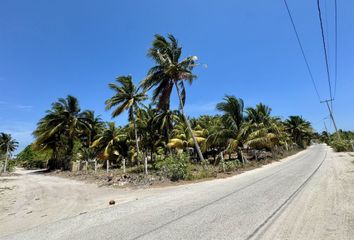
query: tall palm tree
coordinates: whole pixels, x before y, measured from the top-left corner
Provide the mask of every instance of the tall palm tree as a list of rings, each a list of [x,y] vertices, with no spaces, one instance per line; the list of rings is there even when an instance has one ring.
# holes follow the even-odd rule
[[[147,155],[149,151],[150,153],[150,159],[153,160],[153,154],[158,145],[161,144],[161,138],[160,129],[155,120],[156,118],[157,110],[150,105],[148,107],[144,107],[141,109],[139,109],[138,114],[137,125],[141,133],[142,140],[141,142],[146,154],[144,154],[144,170],[146,175],[148,172],[147,159]]]
[[[47,111],[47,114],[38,122],[37,127],[33,134],[36,138],[35,143],[36,146],[44,149],[49,148],[53,149],[53,157],[51,162],[50,160],[48,164],[49,169],[60,168],[67,170],[70,168],[70,162],[73,154],[74,144],[75,140],[79,140],[79,138],[90,126],[90,119],[86,117],[86,112],[81,112],[78,100],[69,94],[66,98],[59,98],[58,101],[52,104],[52,109]],[[57,155],[59,148],[65,148],[65,155],[63,160],[58,163]]]
[[[201,161],[205,160],[203,156],[196,138],[193,133],[190,123],[187,116],[184,111],[184,107],[186,96],[186,92],[184,82],[186,81],[191,84],[196,77],[192,72],[197,60],[197,56],[191,56],[184,59],[180,60],[182,49],[173,35],[169,34],[167,38],[157,34],[147,55],[155,61],[156,65],[149,70],[148,75],[141,83],[144,89],[148,90],[155,87],[152,98],[153,102],[157,102],[159,108],[169,107],[171,93],[174,87],[176,88],[179,99],[180,110],[183,116],[193,140],[197,153]]]
[[[132,77],[128,75],[129,76],[120,76],[116,78],[116,83],[110,83],[109,86],[115,93],[110,99],[106,100],[106,110],[113,108],[112,117],[116,117],[126,110],[128,110],[129,120],[133,122],[134,131],[136,148],[138,159],[139,164],[140,151],[139,146],[139,142],[137,129],[136,118],[137,111],[141,105],[143,101],[147,99],[147,96],[145,92],[136,87],[132,81]]]
[[[116,157],[118,158],[121,154],[123,150],[122,143],[126,138],[127,136],[123,129],[115,126],[114,122],[110,122],[109,124],[108,122],[108,128],[105,129],[92,144],[91,146],[92,148],[96,148],[102,151],[103,155],[107,160],[107,173],[109,169],[109,158]],[[125,174],[125,159],[123,156],[123,171]]]
[[[6,172],[8,163],[8,159],[12,152],[16,150],[18,146],[18,142],[14,139],[12,137],[10,134],[2,133],[0,133],[0,152],[1,154],[5,154],[5,162],[3,171]]]

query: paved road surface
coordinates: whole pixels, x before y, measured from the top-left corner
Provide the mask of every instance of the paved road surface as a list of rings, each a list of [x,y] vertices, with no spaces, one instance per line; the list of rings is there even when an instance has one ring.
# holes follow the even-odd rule
[[[276,163],[230,178],[162,189],[150,194],[143,195],[136,200],[126,202],[112,208],[98,210],[37,227],[27,231],[5,237],[2,239],[100,239],[235,239],[354,239],[354,170],[353,157],[346,153],[341,155],[333,152],[324,145],[316,145],[284,161]]]

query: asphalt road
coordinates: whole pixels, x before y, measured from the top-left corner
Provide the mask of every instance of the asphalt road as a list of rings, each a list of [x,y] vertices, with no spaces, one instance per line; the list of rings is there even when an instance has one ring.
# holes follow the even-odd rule
[[[48,224],[41,225],[27,231],[3,237],[3,239],[100,239],[234,239],[354,239],[354,227],[353,188],[354,184],[353,171],[347,169],[354,170],[349,155],[345,155],[346,159],[340,162],[337,155],[324,145],[314,145],[307,150],[285,160],[234,177],[175,187],[168,187],[153,194],[148,194],[140,198],[105,209],[97,210]]]

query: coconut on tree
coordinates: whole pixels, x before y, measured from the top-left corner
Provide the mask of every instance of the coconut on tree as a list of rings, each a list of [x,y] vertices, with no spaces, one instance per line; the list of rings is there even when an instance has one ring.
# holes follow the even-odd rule
[[[148,52],[148,56],[153,59],[156,65],[149,70],[146,78],[141,82],[141,86],[146,90],[154,89],[152,96],[153,102],[157,103],[158,109],[169,107],[170,105],[170,99],[173,88],[175,88],[177,92],[179,100],[179,107],[181,114],[182,114],[187,125],[188,130],[192,137],[199,159],[203,162],[204,158],[199,145],[191,127],[188,117],[184,110],[186,95],[185,82],[191,84],[196,77],[192,72],[194,67],[197,65],[197,56],[190,56],[181,60],[182,48],[175,37],[171,34],[168,35],[166,39],[163,35],[156,34],[151,47]]]

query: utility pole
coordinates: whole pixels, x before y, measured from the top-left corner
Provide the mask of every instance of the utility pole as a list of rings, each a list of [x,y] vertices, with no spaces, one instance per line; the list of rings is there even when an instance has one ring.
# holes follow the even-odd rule
[[[341,140],[341,138],[337,128],[337,125],[336,125],[332,111],[329,105],[330,104],[328,103],[333,101],[333,99],[328,99],[330,100],[326,100],[319,102],[322,103],[326,103],[330,116],[331,119],[333,123],[338,139]]]
[[[324,124],[325,130],[328,134],[329,133],[327,127],[326,122],[324,120]]]

